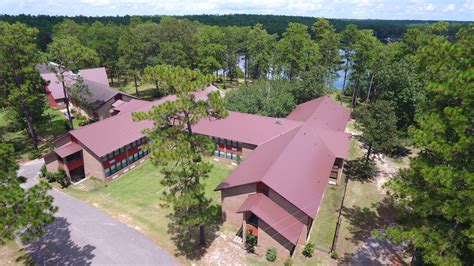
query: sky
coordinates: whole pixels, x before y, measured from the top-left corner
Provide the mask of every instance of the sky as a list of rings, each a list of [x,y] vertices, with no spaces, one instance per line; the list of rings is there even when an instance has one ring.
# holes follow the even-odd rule
[[[64,15],[73,16],[77,15],[96,16],[137,15],[179,15],[202,14],[261,14],[294,15],[333,18],[382,19],[453,20],[474,21],[474,0],[176,0],[172,1],[152,0],[0,0],[0,14],[31,14]]]

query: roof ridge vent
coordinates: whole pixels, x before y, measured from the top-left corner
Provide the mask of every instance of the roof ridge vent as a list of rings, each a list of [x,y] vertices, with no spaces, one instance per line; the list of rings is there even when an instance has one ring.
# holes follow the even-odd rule
[[[276,124],[281,125],[284,123],[284,118],[276,118]]]

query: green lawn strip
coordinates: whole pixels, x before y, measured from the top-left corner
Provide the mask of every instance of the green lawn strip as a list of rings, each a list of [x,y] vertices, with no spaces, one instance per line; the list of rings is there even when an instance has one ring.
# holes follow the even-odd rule
[[[336,228],[339,212],[341,205],[343,197],[345,184],[345,175],[341,178],[341,182],[337,186],[329,185],[326,190],[325,194],[316,218],[313,227],[310,238],[310,242],[314,243],[320,249],[329,251],[331,249]]]
[[[77,185],[64,189],[67,193],[75,197],[86,201],[104,211],[113,217],[144,233],[172,254],[176,251],[173,243],[169,238],[167,231],[168,217],[169,209],[162,207],[160,203],[162,203],[160,196],[162,195],[163,187],[160,182],[163,178],[157,167],[156,167],[148,160],[128,173],[108,184],[94,178],[90,178]],[[209,178],[204,181],[206,185],[206,192],[216,204],[220,204],[220,192],[213,190],[231,171],[235,167],[222,163],[218,163],[212,162],[214,166],[210,174]]]

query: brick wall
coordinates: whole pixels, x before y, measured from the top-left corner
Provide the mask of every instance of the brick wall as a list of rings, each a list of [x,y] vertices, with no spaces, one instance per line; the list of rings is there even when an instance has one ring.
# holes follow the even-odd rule
[[[47,171],[50,172],[55,172],[58,170],[59,164],[56,153],[52,152],[50,153],[44,157],[44,159]]]
[[[290,255],[290,251],[292,250],[294,245],[282,236],[266,223],[263,220],[259,219],[258,224],[259,229],[258,232],[258,240],[256,250],[256,254],[261,256],[265,256],[268,249],[271,248],[276,248],[277,252],[277,255],[280,260],[284,260]]]
[[[104,170],[101,163],[100,159],[95,156],[92,152],[83,145],[80,146],[83,148],[83,155],[84,167],[85,175],[86,177],[93,176],[100,179],[105,180]]]
[[[244,185],[236,187],[225,189],[221,191],[222,215],[223,221],[234,225],[239,227],[239,229],[242,224],[243,218],[243,213],[237,213],[238,208],[240,207],[245,200],[249,194],[256,193],[256,184],[247,184],[249,185]]]

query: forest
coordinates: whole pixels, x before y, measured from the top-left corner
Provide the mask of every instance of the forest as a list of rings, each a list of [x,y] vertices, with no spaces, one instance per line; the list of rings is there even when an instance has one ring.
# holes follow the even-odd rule
[[[474,199],[474,128],[473,124],[474,110],[474,24],[438,22],[428,24],[415,22],[347,21],[300,17],[237,15],[231,16],[154,17],[104,17],[100,18],[80,17],[71,18],[40,16],[1,16],[0,34],[0,105],[11,113],[27,131],[35,148],[38,142],[35,130],[44,122],[45,100],[42,82],[33,66],[46,61],[54,61],[66,66],[73,71],[83,68],[105,66],[112,85],[134,84],[136,96],[140,96],[139,85],[143,83],[151,84],[156,90],[155,98],[166,94],[174,80],[179,80],[176,84],[215,82],[226,92],[224,102],[226,109],[283,118],[298,104],[329,94],[332,90],[331,85],[340,70],[344,71],[344,85],[335,98],[346,104],[352,111],[358,128],[363,132],[361,138],[367,148],[367,153],[360,166],[363,171],[372,171],[374,161],[378,154],[398,155],[404,153],[408,145],[416,147],[420,152],[412,160],[409,169],[403,170],[387,186],[396,207],[401,210],[397,225],[387,228],[384,237],[401,244],[416,259],[428,264],[472,264],[474,259],[472,239],[473,235]],[[238,59],[244,57],[244,71],[238,66]],[[180,80],[176,73],[181,73],[190,80]],[[395,38],[390,43],[382,40],[387,37]],[[239,88],[235,86],[239,81],[244,84]],[[215,102],[221,104],[216,95]]]
[[[11,23],[18,22],[24,23],[39,30],[38,40],[38,44],[41,49],[45,49],[47,44],[51,41],[54,25],[68,19],[72,20],[80,24],[84,23],[91,24],[98,21],[104,24],[111,22],[117,25],[129,25],[133,18],[140,18],[141,20],[159,23],[163,16],[107,16],[99,17],[77,16],[73,17],[41,15],[0,15],[0,20]],[[204,14],[200,15],[174,16],[177,18],[186,19],[199,22],[206,25],[217,26],[253,26],[261,23],[268,33],[280,35],[284,32],[289,22],[297,22],[310,27],[314,21],[315,17],[272,15],[238,14],[224,15],[208,15]],[[350,19],[327,19],[333,25],[337,32],[341,32],[348,24],[354,24],[361,29],[372,29],[375,36],[381,40],[386,41],[394,39],[397,40],[401,38],[409,26],[415,25],[432,24],[437,21],[415,20],[398,20]],[[468,23],[456,21],[449,24],[448,31],[450,36],[454,36],[461,26],[465,25]]]

